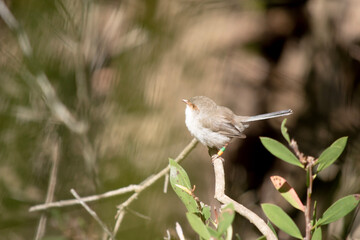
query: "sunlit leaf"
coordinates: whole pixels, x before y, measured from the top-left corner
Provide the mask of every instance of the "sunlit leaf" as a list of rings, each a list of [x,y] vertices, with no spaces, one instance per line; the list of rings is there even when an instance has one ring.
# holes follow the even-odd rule
[[[265,214],[271,222],[284,232],[298,239],[303,239],[303,238],[300,231],[292,219],[279,207],[275,205],[271,204],[262,204],[261,206]]]
[[[193,213],[188,212],[186,215],[189,222],[193,230],[197,233],[203,238],[206,239],[210,239],[211,236],[206,226],[198,216]]]
[[[260,137],[260,139],[265,148],[271,153],[275,156],[284,161],[289,163],[300,167],[303,168],[303,166],[292,152],[282,144],[279,142],[273,139],[266,137]]]
[[[270,178],[273,184],[277,191],[281,194],[283,198],[287,201],[294,207],[304,212],[305,211],[305,207],[298,196],[296,192],[286,180],[286,179],[283,178],[279,176],[271,176]]]
[[[286,126],[285,125],[287,120],[286,118],[282,121],[281,128],[281,132],[283,136],[290,145],[290,138],[288,133],[287,130]]]
[[[319,228],[316,228],[312,236],[311,240],[322,240],[322,234],[321,227],[317,227]]]
[[[172,159],[169,159],[170,169],[170,182],[173,189],[178,196],[182,201],[186,207],[189,212],[197,212],[199,211],[197,203],[194,198],[191,194],[191,184],[187,174],[185,170],[177,163]]]
[[[317,221],[316,226],[325,225],[336,221],[345,216],[355,208],[359,204],[360,196],[359,194],[353,194],[355,195],[350,195],[342,198],[337,201],[333,204],[326,210],[321,218]]]
[[[323,151],[318,160],[318,164],[317,172],[319,172],[328,167],[339,158],[339,157],[342,153],[346,145],[348,137],[344,137],[337,139],[332,145]]]

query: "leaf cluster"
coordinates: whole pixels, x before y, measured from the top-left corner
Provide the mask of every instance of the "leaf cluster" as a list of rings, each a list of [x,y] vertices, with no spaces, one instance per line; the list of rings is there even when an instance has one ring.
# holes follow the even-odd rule
[[[195,232],[199,235],[200,239],[217,239],[232,240],[232,225],[235,215],[234,208],[232,204],[227,205],[222,208],[220,213],[213,220],[211,217],[210,207],[199,201],[199,200],[194,194],[194,190],[191,186],[190,180],[185,170],[177,163],[173,159],[169,159],[170,169],[170,182],[173,189],[184,204],[187,210],[186,216],[190,225]]]
[[[322,171],[334,163],[340,156],[344,150],[347,142],[348,137],[342,137],[338,139],[320,154],[316,160],[314,157],[306,156],[298,150],[297,144],[294,140],[290,140],[289,135],[285,126],[286,118],[281,125],[281,131],[283,136],[293,151],[288,148],[278,141],[267,137],[260,137],[261,142],[268,151],[278,158],[288,163],[301,168],[306,172],[308,189],[312,187],[308,182],[315,180],[318,173]],[[334,203],[325,211],[321,217],[317,218],[316,213],[316,207],[313,209],[311,225],[311,239],[315,240],[322,239],[322,234],[321,227],[336,221],[345,216],[358,206],[360,198],[360,194],[354,194],[343,197]],[[299,229],[291,218],[279,207],[273,204],[266,203],[261,205],[265,214],[271,222],[284,232],[297,239],[304,239]],[[272,176],[271,180],[276,189],[282,196],[286,200],[294,207],[303,212],[307,210],[305,205],[301,201],[296,192],[287,181],[287,180],[279,176]],[[313,168],[316,169],[313,175]],[[308,196],[309,201],[312,196]]]

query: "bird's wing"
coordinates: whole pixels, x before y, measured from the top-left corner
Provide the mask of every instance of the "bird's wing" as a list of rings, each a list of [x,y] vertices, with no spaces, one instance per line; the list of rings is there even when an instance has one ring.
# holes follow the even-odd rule
[[[225,107],[218,107],[216,113],[209,114],[208,118],[204,118],[202,123],[203,127],[210,129],[215,132],[222,134],[229,137],[243,138],[247,137],[242,133],[247,126],[240,123],[235,122],[234,120],[234,116],[233,112],[229,109]]]

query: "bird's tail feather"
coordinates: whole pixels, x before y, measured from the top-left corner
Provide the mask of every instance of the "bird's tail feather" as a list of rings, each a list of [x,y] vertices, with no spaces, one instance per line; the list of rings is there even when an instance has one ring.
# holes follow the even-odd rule
[[[242,119],[241,122],[249,122],[261,120],[273,118],[285,116],[290,115],[294,112],[290,109],[286,110],[285,110],[274,112],[252,116]]]

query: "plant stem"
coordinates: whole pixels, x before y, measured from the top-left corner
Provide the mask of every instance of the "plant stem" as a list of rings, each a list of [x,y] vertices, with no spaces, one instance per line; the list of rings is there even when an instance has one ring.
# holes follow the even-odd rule
[[[308,179],[307,194],[306,206],[305,213],[305,221],[306,233],[305,240],[311,240],[311,227],[312,229],[311,220],[311,199],[313,183],[313,175],[312,170],[314,162],[312,158],[308,157],[307,174]]]

